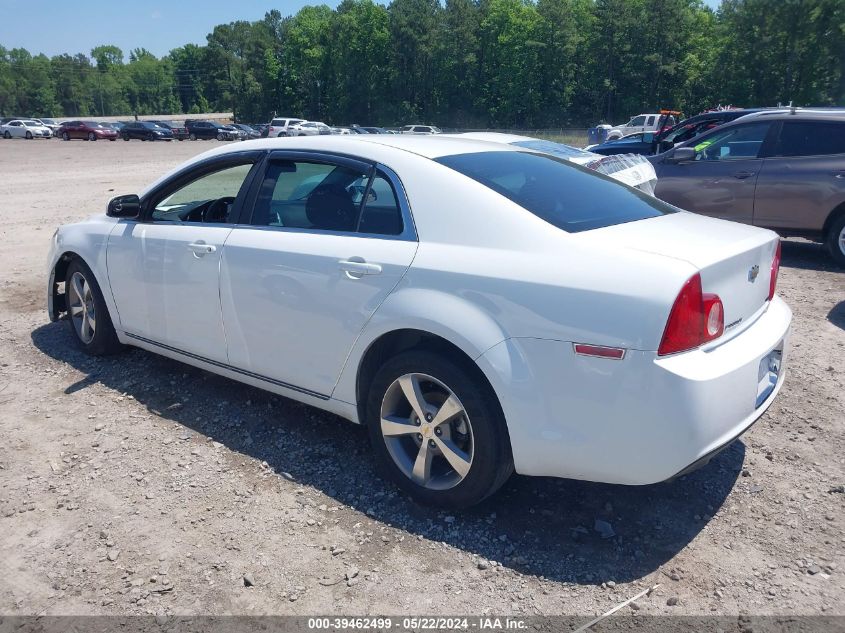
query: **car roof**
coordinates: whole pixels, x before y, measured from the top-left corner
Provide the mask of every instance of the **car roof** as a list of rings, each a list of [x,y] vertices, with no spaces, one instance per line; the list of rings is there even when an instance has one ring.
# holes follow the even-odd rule
[[[353,156],[390,165],[391,158],[401,153],[412,154],[425,159],[436,159],[441,157],[461,154],[486,152],[531,151],[524,148],[494,142],[439,135],[424,136],[416,135],[365,134],[361,135],[334,135],[262,138],[218,147],[196,156],[178,166],[149,185],[141,195],[145,194],[174,173],[211,158],[254,150],[266,151],[279,150],[300,150],[322,152]]]
[[[778,109],[774,110],[764,110],[751,113],[734,120],[730,123],[743,122],[747,122],[754,119],[761,118],[768,120],[787,120],[791,119],[810,120],[845,120],[845,109],[832,109],[828,110],[824,109]]]

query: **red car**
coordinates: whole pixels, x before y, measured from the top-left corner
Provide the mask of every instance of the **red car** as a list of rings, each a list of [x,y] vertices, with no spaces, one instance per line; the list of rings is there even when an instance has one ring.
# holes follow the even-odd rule
[[[118,132],[95,121],[86,121],[76,120],[63,123],[56,132],[56,135],[67,141],[74,139],[78,139],[94,141],[101,139],[115,141],[118,137]]]

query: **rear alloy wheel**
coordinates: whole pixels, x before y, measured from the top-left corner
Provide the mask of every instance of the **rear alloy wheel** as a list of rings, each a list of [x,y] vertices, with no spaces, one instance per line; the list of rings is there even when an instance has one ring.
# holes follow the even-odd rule
[[[93,132],[89,132],[88,135],[88,140],[91,141],[96,141],[97,139],[97,137],[95,133]]]
[[[118,340],[99,286],[90,268],[80,260],[76,259],[68,266],[65,284],[65,293],[68,321],[81,348],[88,354],[99,355],[114,353],[121,350],[122,346]]]
[[[70,139],[70,134],[69,134],[66,132],[62,132],[62,140],[65,141],[69,141]]]
[[[828,231],[826,242],[830,253],[832,257],[839,266],[845,267],[845,213],[842,213],[831,225]]]
[[[4,132],[4,138],[6,139],[10,139],[11,137],[11,135],[9,131],[8,130]]]
[[[125,133],[122,137],[124,141],[130,141],[130,136],[126,134]]]
[[[147,137],[147,140],[150,141],[154,141],[156,137],[155,137],[154,133],[149,133]]]
[[[196,134],[192,133],[190,133],[189,138],[190,140],[195,141],[197,140],[197,138]]]
[[[381,467],[398,486],[422,503],[453,508],[467,507],[479,502],[500,488],[513,471],[513,467],[506,427],[495,397],[488,385],[469,368],[431,352],[410,350],[389,360],[377,373],[373,381],[367,404],[367,420],[372,444]]]

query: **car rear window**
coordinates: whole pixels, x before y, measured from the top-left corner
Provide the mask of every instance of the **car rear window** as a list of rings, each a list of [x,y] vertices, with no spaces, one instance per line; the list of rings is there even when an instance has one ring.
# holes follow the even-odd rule
[[[570,232],[579,232],[663,215],[676,212],[676,208],[606,176],[554,156],[516,151],[502,152],[483,152],[440,157],[436,161],[488,187],[558,228]]]
[[[845,154],[845,122],[793,121],[786,121],[783,125],[774,155],[779,156],[810,156],[840,154]]]

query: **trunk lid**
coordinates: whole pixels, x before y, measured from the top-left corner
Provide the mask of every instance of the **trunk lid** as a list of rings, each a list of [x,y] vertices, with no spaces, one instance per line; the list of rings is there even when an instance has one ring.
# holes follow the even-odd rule
[[[774,232],[747,225],[706,217],[684,211],[655,218],[626,223],[585,232],[579,235],[597,241],[598,245],[642,251],[689,263],[700,270],[703,292],[719,294],[724,306],[725,337],[731,337],[744,329],[767,302],[768,298],[772,263],[779,238]]]

